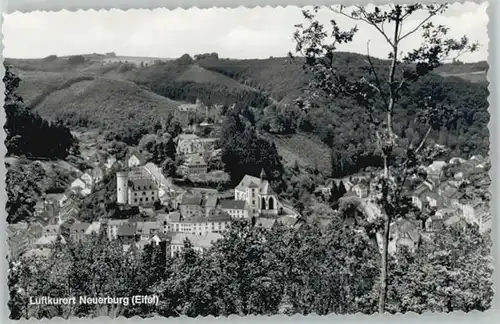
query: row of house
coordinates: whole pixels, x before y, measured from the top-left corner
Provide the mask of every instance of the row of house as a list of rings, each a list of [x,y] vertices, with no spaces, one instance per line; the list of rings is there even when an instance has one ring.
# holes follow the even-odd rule
[[[391,225],[391,240],[389,246],[391,253],[395,252],[399,246],[406,246],[413,250],[417,247],[421,240],[431,240],[433,235],[437,235],[453,224],[472,223],[479,225],[479,230],[483,231],[491,227],[491,212],[489,199],[476,197],[471,191],[480,190],[487,192],[491,183],[487,170],[487,162],[481,156],[474,156],[468,160],[456,158],[451,159],[449,163],[457,166],[453,171],[447,170],[449,174],[445,176],[443,170],[447,163],[433,163],[427,170],[431,178],[419,185],[411,194],[412,203],[419,209],[430,207],[435,213],[424,222],[401,219]]]

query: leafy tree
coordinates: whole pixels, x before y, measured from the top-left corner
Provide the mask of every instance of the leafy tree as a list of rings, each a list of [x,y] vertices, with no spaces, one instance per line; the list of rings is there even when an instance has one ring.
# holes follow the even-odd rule
[[[17,168],[9,168],[6,174],[6,182],[7,202],[5,207],[7,212],[7,222],[11,224],[30,220],[34,214],[34,210],[37,200],[42,194],[41,182],[45,176],[45,170],[38,164],[30,164],[26,165],[21,165]]]
[[[170,158],[167,157],[162,163],[161,165],[163,173],[167,175],[168,176],[175,176],[177,167],[175,161]]]
[[[16,92],[21,80],[11,70],[11,66],[5,65],[6,72],[3,81],[6,86],[5,93],[5,102],[4,107],[6,115],[6,121],[4,128],[6,135],[5,143],[8,155],[22,155],[33,158],[64,159],[71,153],[77,153],[77,143],[69,131],[60,120],[49,122],[43,119],[37,114],[31,111],[23,105],[23,99]]]
[[[239,182],[245,174],[247,174],[259,177],[263,168],[270,181],[274,183],[275,190],[281,190],[283,185],[282,178],[284,169],[277,151],[275,144],[269,142],[258,134],[255,128],[251,123],[244,115],[251,118],[249,110],[245,110],[233,109],[226,118],[221,138],[221,159],[225,166],[226,170],[231,176],[232,181],[235,183]]]
[[[405,249],[401,250],[390,263],[390,268],[393,275],[390,280],[388,299],[388,309],[391,313],[402,312],[413,312],[422,313],[427,311],[440,312],[450,312],[460,310],[466,312],[474,310],[484,311],[490,308],[493,296],[493,260],[491,254],[492,241],[489,233],[480,234],[476,225],[461,225],[455,224],[435,236],[433,242],[425,241],[416,254],[411,253]]]
[[[379,188],[378,203],[382,211],[384,222],[382,228],[382,255],[380,267],[379,313],[385,312],[388,275],[388,248],[390,224],[399,217],[409,215],[411,205],[404,200],[402,186],[408,176],[416,173],[416,167],[433,152],[424,148],[425,143],[431,131],[456,120],[454,111],[432,94],[421,97],[415,96],[414,99],[421,107],[417,114],[419,123],[426,129],[425,133],[416,144],[405,149],[400,147],[401,133],[394,128],[394,120],[401,117],[395,114],[397,105],[401,100],[402,93],[407,92],[410,86],[441,65],[444,60],[478,48],[478,44],[470,42],[466,35],[458,40],[446,37],[449,29],[445,26],[433,24],[431,20],[434,16],[444,13],[448,7],[448,4],[434,5],[413,4],[369,9],[364,6],[355,6],[351,9],[340,6],[327,8],[354,21],[364,23],[383,36],[390,49],[389,64],[375,65],[370,55],[368,42],[366,59],[367,63],[365,76],[360,79],[353,78],[348,74],[339,73],[334,63],[335,52],[337,45],[351,42],[357,31],[357,26],[344,32],[337,24],[335,20],[330,20],[332,31],[327,33],[325,26],[314,19],[320,8],[316,6],[313,11],[303,10],[304,17],[309,25],[304,27],[301,23],[294,35],[297,53],[305,57],[305,68],[311,75],[310,89],[313,96],[337,97],[341,96],[349,98],[364,110],[369,127],[366,131],[373,134],[378,152],[383,162],[383,174],[378,178]],[[418,31],[423,31],[422,45],[401,57],[401,41]],[[406,21],[421,11],[427,16],[416,27],[407,32],[401,31]],[[402,158],[395,152],[406,152]],[[387,31],[391,25],[392,35]]]

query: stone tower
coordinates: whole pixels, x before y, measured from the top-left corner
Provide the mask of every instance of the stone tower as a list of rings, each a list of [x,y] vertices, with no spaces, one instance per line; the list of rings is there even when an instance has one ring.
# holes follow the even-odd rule
[[[120,204],[127,204],[128,202],[128,172],[117,172],[117,203]]]

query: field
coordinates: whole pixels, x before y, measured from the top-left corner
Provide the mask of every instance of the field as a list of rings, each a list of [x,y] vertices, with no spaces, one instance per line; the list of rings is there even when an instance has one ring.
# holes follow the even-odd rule
[[[69,122],[98,127],[102,129],[114,128],[118,125],[143,125],[147,123],[152,124],[173,113],[179,103],[151,92],[129,81],[110,78],[90,76],[81,76],[73,78],[68,76],[51,74],[52,78],[45,82],[42,74],[38,73],[37,75],[32,74],[21,84],[20,93],[25,98],[33,98],[25,100],[32,108],[43,116],[50,119],[61,118]]]
[[[297,161],[298,165],[303,167],[307,166],[315,168],[325,174],[330,174],[331,170],[332,162],[329,148],[318,140],[309,135],[298,133],[300,134],[288,135],[269,135],[265,137],[274,142],[277,146],[279,155],[283,158],[283,164],[291,166]]]

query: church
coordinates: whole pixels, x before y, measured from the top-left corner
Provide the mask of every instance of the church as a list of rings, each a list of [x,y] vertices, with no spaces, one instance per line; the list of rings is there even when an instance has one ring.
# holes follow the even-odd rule
[[[264,215],[278,215],[278,213],[281,208],[277,195],[273,190],[268,180],[265,179],[265,173],[263,169],[261,170],[260,178],[249,175],[245,175],[241,181],[235,189],[235,200],[240,201],[246,201],[249,207],[251,215],[256,217]]]

